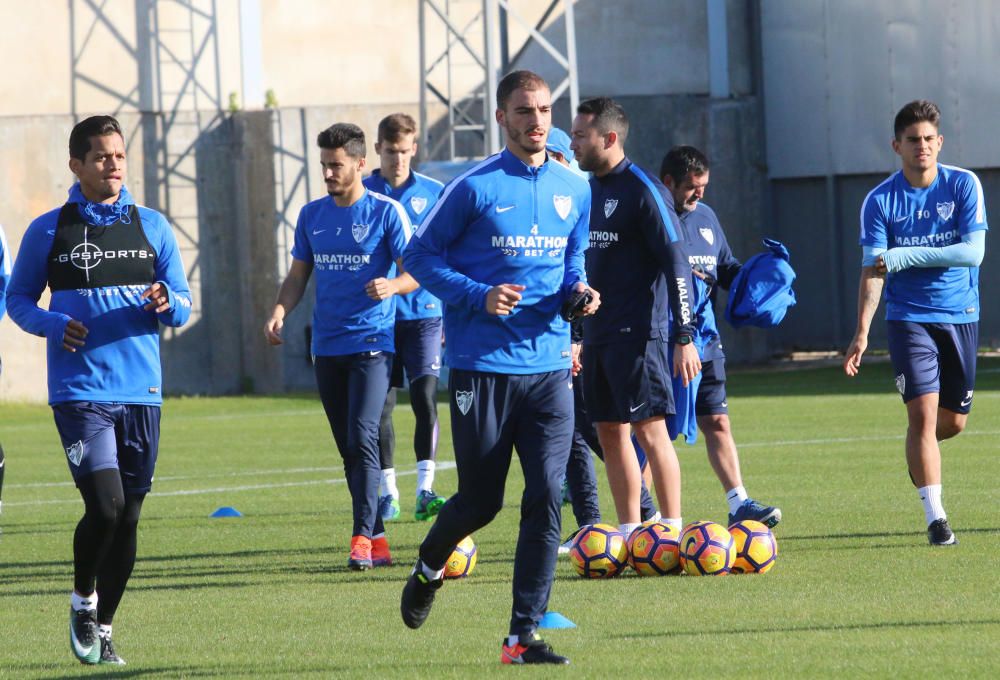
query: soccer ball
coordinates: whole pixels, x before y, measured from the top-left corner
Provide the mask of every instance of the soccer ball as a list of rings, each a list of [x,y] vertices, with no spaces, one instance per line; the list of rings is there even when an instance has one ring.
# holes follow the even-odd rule
[[[570,558],[578,574],[587,578],[600,578],[613,577],[622,571],[627,564],[628,554],[625,538],[615,527],[605,524],[595,524],[582,527],[574,539],[570,549]]]
[[[628,540],[629,555],[628,560],[629,564],[640,576],[665,575],[679,570],[680,532],[673,526],[657,522],[639,528],[631,534]]]
[[[445,563],[444,574],[444,578],[452,579],[461,578],[469,575],[474,569],[476,565],[478,552],[476,544],[472,540],[471,536],[467,536],[459,542]]]
[[[735,543],[731,534],[722,525],[707,521],[700,521],[686,525],[680,541],[680,561],[682,569],[689,575],[723,575],[729,573],[734,563],[736,555]]]
[[[733,538],[736,550],[736,558],[732,567],[732,573],[765,573],[773,567],[777,556],[777,544],[773,534],[767,526],[759,522],[751,520],[745,520],[731,525],[729,531]]]

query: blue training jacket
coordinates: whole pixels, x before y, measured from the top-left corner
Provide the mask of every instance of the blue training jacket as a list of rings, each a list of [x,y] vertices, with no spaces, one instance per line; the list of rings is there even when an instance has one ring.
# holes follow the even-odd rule
[[[152,280],[136,284],[53,290],[48,311],[36,304],[49,283],[50,261],[62,207],[41,215],[30,224],[22,241],[8,289],[8,307],[12,320],[25,331],[47,338],[49,404],[85,401],[157,405],[163,402],[159,342],[159,323],[177,327],[187,322],[191,311],[190,292],[175,237],[164,215],[135,203],[124,185],[117,203],[111,205],[91,203],[84,197],[77,183],[70,188],[68,204],[77,210],[73,217],[88,225],[87,230],[131,232],[135,227],[130,215],[137,214],[141,222],[141,238],[152,251],[89,251],[85,241],[80,252],[88,257],[61,263],[68,269],[75,267],[100,276],[102,266],[106,269],[131,260],[152,258]],[[142,309],[149,302],[139,297],[152,282],[160,282],[169,290],[169,309],[160,314]],[[89,331],[83,347],[72,353],[61,347],[65,327],[70,320],[80,321]]]
[[[590,194],[586,181],[558,163],[550,160],[538,167],[529,167],[507,149],[488,158],[448,184],[437,203],[403,253],[404,265],[417,281],[444,302],[445,362],[453,368],[507,374],[532,374],[570,368],[569,325],[558,315],[565,295],[577,282],[585,282],[584,255],[588,240]],[[509,316],[491,315],[484,310],[487,292],[500,283],[523,284],[522,300]]]
[[[371,175],[362,181],[369,190],[388,196],[402,205],[408,216],[414,231],[419,227],[425,216],[430,214],[444,186],[440,181],[412,170],[408,179],[395,190],[382,176],[380,170],[376,169]],[[396,296],[396,321],[404,321],[441,317],[442,313],[440,301],[424,288],[420,287],[408,294]],[[395,276],[395,265],[390,276]]]
[[[766,250],[750,258],[743,266],[732,283],[725,314],[727,320],[735,329],[750,325],[762,328],[776,327],[783,319],[788,308],[797,304],[792,285],[797,275],[789,263],[790,257],[787,248],[780,242],[770,239],[762,239]]]
[[[5,294],[11,272],[11,260],[5,234],[1,224],[0,226],[0,319],[2,319],[6,310],[6,298]]]

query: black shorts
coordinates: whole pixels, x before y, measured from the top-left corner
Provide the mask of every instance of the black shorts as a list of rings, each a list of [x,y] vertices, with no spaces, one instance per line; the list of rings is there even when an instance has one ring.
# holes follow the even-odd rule
[[[724,356],[704,362],[702,366],[701,378],[696,398],[695,411],[696,416],[723,415],[728,413],[728,408],[725,384],[726,380],[725,369],[725,361]]]
[[[896,377],[896,386],[905,403],[919,396],[930,393],[939,393],[939,406],[959,414],[969,414],[974,391],[979,322],[961,324],[888,321],[888,346]]]
[[[393,358],[391,387],[404,387],[404,368],[406,377],[410,382],[427,375],[440,376],[441,358],[442,317],[423,318],[425,319],[401,320],[395,321],[395,354]]]
[[[592,422],[612,422],[621,423],[640,422],[656,416],[664,416],[675,413],[666,341],[659,338],[596,345],[585,345],[583,351],[584,391],[587,409]]]

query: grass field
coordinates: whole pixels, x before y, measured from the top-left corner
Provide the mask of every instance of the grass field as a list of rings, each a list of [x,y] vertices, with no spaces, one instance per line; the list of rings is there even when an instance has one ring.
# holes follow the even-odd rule
[[[907,478],[902,454],[905,417],[887,364],[868,363],[854,382],[832,368],[737,373],[730,378],[730,406],[747,488],[753,495],[782,507],[785,519],[776,531],[781,553],[775,569],[763,576],[620,578],[600,583],[577,579],[565,558],[560,563],[550,607],[578,623],[578,628],[545,633],[555,649],[573,659],[569,669],[508,669],[499,665],[499,646],[509,618],[511,566],[521,486],[519,469],[512,466],[504,512],[477,536],[480,563],[473,577],[445,585],[425,626],[417,632],[404,628],[398,613],[400,591],[428,525],[413,520],[412,417],[404,404],[395,412],[404,514],[388,534],[399,566],[361,574],[345,570],[351,507],[339,459],[319,404],[312,396],[280,398],[185,398],[166,401],[157,482],[143,509],[138,564],[115,622],[116,648],[130,664],[120,669],[80,667],[67,644],[67,604],[72,582],[71,536],[83,505],[70,481],[47,406],[0,406],[0,434],[8,459],[0,542],[0,677],[43,678],[110,675],[141,678],[232,677],[480,678],[518,674],[589,678],[920,677],[998,677],[1000,671],[999,513],[1000,359],[981,359],[975,406],[967,432],[944,445],[946,507],[961,544],[949,550],[927,546],[921,505]],[[685,519],[726,520],[726,502],[699,445],[681,446]],[[454,492],[456,482],[445,405],[437,491]],[[242,519],[209,519],[209,513],[224,504],[240,509]],[[604,517],[615,520],[599,462]],[[563,526],[575,525],[567,506]]]

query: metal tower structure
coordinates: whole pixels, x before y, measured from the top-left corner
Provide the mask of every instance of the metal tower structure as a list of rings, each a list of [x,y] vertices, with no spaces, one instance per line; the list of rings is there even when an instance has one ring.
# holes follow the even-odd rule
[[[420,64],[420,126],[421,142],[427,159],[467,160],[494,153],[500,149],[499,131],[493,120],[496,85],[501,75],[517,68],[539,70],[536,65],[520,63],[528,50],[536,45],[555,61],[558,76],[549,78],[554,102],[564,95],[569,97],[570,110],[574,112],[579,100],[576,60],[574,9],[575,0],[551,0],[539,18],[531,23],[517,5],[529,6],[527,2],[518,3],[514,0],[419,0]],[[430,128],[433,123],[431,106],[440,104],[445,107],[442,134],[431,143]],[[565,33],[565,51],[558,50],[542,31],[553,31],[560,12]],[[510,25],[513,19],[528,35],[511,57]],[[470,75],[474,83],[471,89],[460,84],[470,80]],[[530,6],[537,10],[539,3],[531,2]]]

